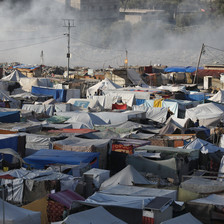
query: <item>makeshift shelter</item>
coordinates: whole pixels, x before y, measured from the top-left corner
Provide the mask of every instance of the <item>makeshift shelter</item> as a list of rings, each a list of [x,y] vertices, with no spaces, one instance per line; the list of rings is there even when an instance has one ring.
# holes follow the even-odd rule
[[[188,109],[186,111],[185,118],[189,118],[193,120],[192,121],[196,122],[197,118],[199,121],[199,125],[202,126],[202,125],[206,127],[211,126],[217,126],[215,125],[219,124],[220,120],[224,118],[224,105],[213,103],[204,103],[206,104],[201,104],[194,108]]]
[[[72,124],[77,122],[80,123],[84,124],[85,126],[91,129],[94,129],[94,126],[97,125],[104,125],[107,123],[98,116],[92,113],[80,112],[75,112],[74,114],[73,112],[73,115],[70,119],[66,121],[66,123],[70,123]]]
[[[21,71],[16,70],[14,71],[10,74],[9,75],[2,78],[2,80],[7,81],[15,81],[19,82],[21,78],[28,78],[20,72]]]
[[[176,217],[163,222],[160,224],[181,224],[179,223],[184,224],[202,224],[202,222],[201,222],[193,216],[192,217],[191,213],[187,213],[183,215],[181,215]]]
[[[20,111],[11,111],[6,112],[0,112],[0,122],[5,123],[10,123],[19,122],[20,120]]]
[[[112,148],[112,143],[110,139],[87,139],[75,137],[70,137],[64,140],[56,141],[53,143],[53,147],[54,149],[70,151],[77,152],[95,152],[99,153],[99,160],[98,162],[99,168],[107,168],[107,157]]]
[[[140,74],[138,73],[133,69],[127,69],[127,76],[131,82],[135,85],[141,86],[142,85],[146,85],[145,83],[141,78]]]
[[[70,215],[63,221],[63,223],[68,224],[85,224],[89,223],[94,224],[106,224],[104,223],[111,224],[115,224],[113,223],[120,224],[125,224],[127,223],[114,216],[101,206],[100,206],[98,207],[81,212]]]
[[[146,185],[151,183],[137,171],[133,166],[129,165],[128,166],[116,174],[112,176],[112,177],[105,181],[101,184],[100,189],[101,190],[107,189],[109,187],[115,186],[119,184],[124,185],[135,185],[137,184]]]
[[[71,164],[76,165],[82,163],[86,163],[90,164],[94,168],[98,168],[99,166],[99,154],[101,153],[91,152],[75,152],[71,151],[55,150],[42,149],[33,154],[29,156],[24,158],[24,161],[32,166],[37,169],[43,169],[47,166],[51,165],[52,164]]]
[[[49,116],[53,116],[55,108],[55,106],[51,104],[47,105],[43,104],[41,105],[29,104],[25,104],[22,106],[22,110],[25,110],[34,112],[38,114],[45,114]]]
[[[58,102],[66,102],[66,90],[62,89],[55,89],[46,87],[32,86],[32,88],[31,93],[35,94],[51,96]]]
[[[207,197],[205,197],[198,199],[193,200],[186,203],[186,209],[190,212],[198,219],[203,223],[207,224],[214,223],[223,223],[224,219],[224,215],[222,209],[224,205],[224,199],[223,195],[220,195],[212,194]]]
[[[119,184],[114,186],[109,187],[109,186],[105,189],[104,190],[100,190],[100,193],[106,194],[117,195],[137,196],[144,196],[157,197],[161,196],[162,197],[173,198],[171,199],[176,200],[177,198],[177,190],[160,189],[147,187],[142,187],[126,185]]]
[[[4,201],[1,198],[0,200],[0,210],[1,211],[0,213],[0,220],[3,220],[3,213],[4,212],[4,218],[6,219],[0,223],[9,224],[31,224],[29,223],[36,224],[40,224],[41,222],[41,213],[39,212],[35,212],[22,208],[16,206]],[[4,206],[4,210],[3,210],[3,206]]]
[[[96,95],[95,92],[96,94],[98,90],[102,90],[102,91],[106,90],[110,90],[114,89],[121,88],[120,86],[114,83],[110,80],[107,78],[105,78],[105,79],[93,86],[88,89],[87,90],[87,94],[86,92],[87,97]]]
[[[219,90],[215,95],[209,98],[208,97],[208,101],[213,101],[214,102],[223,104],[224,102],[224,91],[223,90]]]

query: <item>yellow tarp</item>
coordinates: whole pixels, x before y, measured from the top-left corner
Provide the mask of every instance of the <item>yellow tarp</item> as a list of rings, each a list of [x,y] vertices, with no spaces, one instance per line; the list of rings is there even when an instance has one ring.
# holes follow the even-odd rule
[[[154,100],[154,104],[153,107],[162,107],[163,98],[159,99]]]
[[[27,209],[33,211],[41,212],[41,224],[49,224],[47,214],[47,197],[44,197],[44,198],[37,200],[35,200],[35,201],[24,206],[22,206],[22,208]]]

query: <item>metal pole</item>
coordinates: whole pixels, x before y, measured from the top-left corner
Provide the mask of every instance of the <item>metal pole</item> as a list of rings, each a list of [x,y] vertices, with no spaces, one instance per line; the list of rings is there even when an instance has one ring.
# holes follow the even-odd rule
[[[201,50],[199,57],[197,66],[194,78],[193,84],[195,84],[196,78],[198,71],[199,66],[200,64],[201,56],[204,51],[204,48],[205,46],[203,42]]]
[[[1,187],[2,191],[2,205],[3,219],[3,224],[5,224],[5,205],[4,200],[5,196],[4,191],[5,191],[4,186]]]
[[[67,71],[67,78],[69,81],[69,73],[70,59],[70,20],[68,20],[68,35],[67,33],[68,39],[68,52],[67,56],[68,60]]]

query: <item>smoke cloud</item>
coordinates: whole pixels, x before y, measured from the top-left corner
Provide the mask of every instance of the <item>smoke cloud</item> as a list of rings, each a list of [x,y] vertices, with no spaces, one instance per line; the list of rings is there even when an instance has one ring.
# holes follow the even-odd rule
[[[67,66],[67,61],[66,57],[67,49],[67,28],[63,26],[63,19],[74,19],[75,23],[75,27],[71,28],[71,67],[80,66],[85,66],[95,68],[105,68],[109,66],[118,67],[124,65],[124,61],[127,50],[128,54],[128,64],[133,66],[138,65],[161,64],[170,66],[174,65],[185,66],[191,65],[196,67],[202,44],[214,47],[220,49],[224,49],[223,36],[224,35],[222,21],[214,20],[208,20],[202,24],[188,27],[184,30],[168,23],[166,20],[162,19],[134,24],[124,21],[118,21],[109,25],[101,22],[94,23],[78,17],[76,11],[66,11],[64,4],[58,1],[41,0],[37,1],[19,1],[13,4],[9,1],[0,2],[0,20],[1,24],[0,45],[0,62],[5,63],[18,62],[26,64],[40,64],[40,56],[42,49],[44,53],[44,63],[48,65]],[[202,58],[202,64],[218,62],[223,63],[223,53],[216,54],[216,50],[210,48]]]

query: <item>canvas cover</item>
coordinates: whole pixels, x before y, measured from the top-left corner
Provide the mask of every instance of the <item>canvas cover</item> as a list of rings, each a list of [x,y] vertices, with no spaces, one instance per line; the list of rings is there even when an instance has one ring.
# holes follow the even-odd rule
[[[93,86],[88,89],[87,90],[86,95],[87,97],[95,95],[95,94],[97,91],[99,89],[103,91],[106,90],[121,88],[120,86],[112,82],[110,79],[106,78],[105,79]]]
[[[32,86],[32,88],[31,93],[35,94],[51,96],[57,101],[60,102],[66,102],[66,90],[62,89],[56,89],[44,87],[34,86]]]
[[[202,222],[201,222],[193,216],[192,217],[191,213],[186,213],[186,214],[179,216],[163,222],[160,223],[163,224],[181,224],[179,223],[184,224],[202,224]]]
[[[63,222],[63,223],[68,224],[85,224],[89,223],[94,224],[117,224],[125,224],[127,223],[117,218],[111,214],[105,209],[101,206],[100,206],[98,207],[81,212],[76,213],[68,216]]]
[[[214,193],[223,192],[224,190],[224,182],[221,182],[217,180],[214,180],[206,179],[202,177],[194,177],[181,183],[181,187],[186,190],[196,193],[205,194],[210,194]]]
[[[49,116],[53,116],[55,107],[54,105],[41,105],[29,104],[25,104],[22,106],[22,110],[32,111],[39,114],[43,114],[42,113],[47,115]]]
[[[138,73],[133,69],[127,69],[127,76],[129,79],[133,84],[138,86],[145,85],[145,83],[141,78],[140,74]]]
[[[219,90],[215,95],[207,99],[210,101],[216,102],[219,103],[224,103],[224,90]]]
[[[162,106],[160,107],[165,108],[169,108],[171,112],[176,116],[174,117],[178,117],[178,103],[176,102],[169,101],[163,100],[162,102]],[[144,105],[146,108],[150,107],[154,107],[154,104],[155,100],[146,100],[144,104]]]
[[[146,187],[139,187],[135,186],[125,185],[117,184],[119,185],[108,187],[108,188],[104,190],[100,190],[101,193],[114,195],[118,195],[137,196],[144,196],[157,197],[161,196],[162,197],[173,198],[171,199],[176,200],[177,198],[177,191],[175,190],[162,189]]]
[[[16,70],[14,71],[10,74],[9,75],[2,78],[2,80],[9,81],[15,81],[19,82],[21,78],[28,78],[20,72],[21,71]]]
[[[104,120],[103,120],[98,116],[92,113],[82,112],[74,112],[72,117],[68,120],[67,119],[66,123],[70,123],[72,124],[78,122],[83,124],[89,128],[90,129],[94,129],[94,126],[97,125],[104,125],[106,124]]]
[[[185,146],[183,147],[186,149],[191,149],[200,150],[201,153],[205,154],[210,153],[214,153],[218,151],[220,151],[224,152],[224,148],[219,147],[211,143],[201,139],[197,138]]]
[[[172,92],[182,92],[186,93],[187,91],[185,86],[177,85],[169,85],[163,86],[163,85],[159,87],[156,89],[161,90],[166,90]]]
[[[89,152],[76,152],[70,151],[54,150],[42,149],[29,156],[24,158],[24,161],[29,164],[31,164],[34,168],[39,169],[43,169],[51,164],[69,164],[76,165],[82,163],[91,163],[92,167],[98,168],[99,166],[99,153]]]
[[[3,219],[3,212],[2,214],[3,208],[3,204],[4,202],[5,212],[5,220],[4,224],[31,224],[29,223],[36,224],[40,224],[41,222],[41,213],[32,211],[22,208],[18,207],[7,202],[0,199],[0,220],[4,220]],[[2,223],[4,222],[0,221]]]
[[[167,112],[168,112],[168,108],[151,107],[146,107],[143,105],[138,105],[140,106],[134,105],[133,108],[134,111],[145,111],[146,113],[146,118],[157,122],[162,123],[166,122]]]
[[[124,185],[144,184],[150,184],[150,182],[137,171],[133,166],[129,165],[116,174],[112,176],[112,177],[105,181],[101,184],[100,189],[101,190],[107,189],[109,187],[115,186],[119,184]]]
[[[206,127],[209,126],[216,126],[220,121],[220,119],[224,118],[224,105],[213,103],[204,103],[206,104],[201,104],[194,108],[188,109],[186,111],[185,118],[191,118],[195,123],[198,118],[199,122],[199,125],[202,126],[202,125]]]
[[[133,196],[115,195],[105,194],[97,192],[95,192],[92,196],[88,197],[83,203],[83,201],[79,201],[80,205],[81,204],[92,206],[115,206],[128,208],[139,209],[143,209],[148,203],[154,199],[154,197],[145,196],[147,197],[141,196]]]

